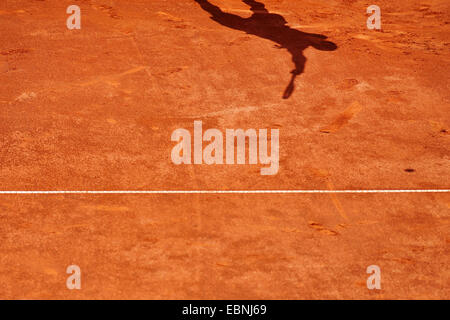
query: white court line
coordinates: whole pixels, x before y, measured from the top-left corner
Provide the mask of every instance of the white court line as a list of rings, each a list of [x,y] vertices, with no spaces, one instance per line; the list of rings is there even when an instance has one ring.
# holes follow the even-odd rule
[[[392,193],[450,193],[450,189],[388,189],[386,190],[125,190],[97,191],[93,190],[79,191],[0,191],[0,195],[6,195],[11,194],[24,195],[35,194],[42,195],[49,194],[47,195],[60,194],[370,194],[383,193],[387,194]]]

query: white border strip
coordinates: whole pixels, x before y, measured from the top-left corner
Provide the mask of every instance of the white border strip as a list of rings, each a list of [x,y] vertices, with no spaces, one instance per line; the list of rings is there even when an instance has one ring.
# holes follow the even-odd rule
[[[368,194],[383,193],[387,194],[392,193],[450,193],[450,189],[403,189],[393,190],[386,189],[388,190],[128,190],[94,191],[96,190],[88,191],[0,191],[0,195],[8,195],[12,194],[21,195],[28,195],[35,194],[39,195],[70,194]]]

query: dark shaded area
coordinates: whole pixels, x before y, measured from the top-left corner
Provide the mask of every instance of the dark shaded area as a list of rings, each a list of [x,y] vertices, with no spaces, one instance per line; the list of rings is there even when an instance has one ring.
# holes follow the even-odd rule
[[[271,13],[266,9],[264,4],[253,0],[243,0],[243,2],[250,6],[250,10],[254,12],[250,18],[243,18],[237,15],[224,12],[217,6],[212,4],[206,0],[194,0],[206,11],[212,15],[211,19],[227,27],[245,32],[277,43],[279,49],[287,49],[292,56],[292,60],[295,65],[295,69],[291,71],[292,75],[291,79],[283,95],[284,99],[290,98],[294,90],[294,83],[297,76],[303,73],[306,61],[306,57],[303,55],[303,51],[310,46],[316,49],[326,51],[332,51],[337,49],[336,45],[329,41],[325,41],[326,36],[318,34],[306,33],[289,27],[284,17],[278,14]]]

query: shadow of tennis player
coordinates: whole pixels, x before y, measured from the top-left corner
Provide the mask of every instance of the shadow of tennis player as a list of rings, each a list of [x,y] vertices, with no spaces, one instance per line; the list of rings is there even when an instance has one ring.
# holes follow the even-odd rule
[[[266,9],[264,4],[253,0],[243,0],[243,2],[250,6],[250,10],[254,13],[250,18],[243,18],[237,15],[224,12],[217,6],[212,4],[207,0],[195,0],[203,9],[212,15],[211,19],[227,27],[238,30],[270,40],[278,44],[278,49],[287,49],[292,56],[292,60],[295,65],[295,69],[291,71],[292,75],[290,82],[284,92],[283,97],[285,99],[289,98],[294,90],[294,83],[297,76],[303,73],[306,61],[306,57],[303,54],[303,50],[310,46],[316,49],[326,51],[332,51],[337,49],[336,45],[329,41],[325,41],[326,36],[318,34],[306,33],[289,27],[284,17],[278,14],[271,13]]]

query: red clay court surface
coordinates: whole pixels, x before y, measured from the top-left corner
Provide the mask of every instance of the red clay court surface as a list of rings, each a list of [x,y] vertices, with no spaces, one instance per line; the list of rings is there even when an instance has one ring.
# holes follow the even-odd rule
[[[267,9],[284,17],[292,29],[326,36],[338,49],[326,52],[310,46],[303,51],[306,61],[304,72],[295,79],[295,89],[289,99],[281,99],[294,67],[289,51],[275,47],[275,42],[219,24],[194,1],[120,1],[0,0],[0,182],[2,191],[29,190],[305,190],[448,189],[450,185],[450,75],[450,9],[448,0],[359,1],[291,0],[265,0]],[[286,194],[30,195],[0,195],[0,298],[7,299],[117,299],[450,299],[449,245],[450,193],[374,194]],[[170,155],[175,143],[169,139],[175,128],[192,130],[194,120],[202,120],[204,128],[271,128],[280,129],[280,170],[276,176],[260,176],[260,165],[173,165]],[[376,3],[382,10],[382,32],[366,29],[366,7]],[[213,0],[223,11],[248,17],[253,13],[240,0]],[[66,289],[66,268],[73,263],[82,269],[82,290]],[[66,7],[79,4],[82,18],[81,30],[66,29]],[[382,290],[368,290],[366,269],[370,264],[381,267]]]

